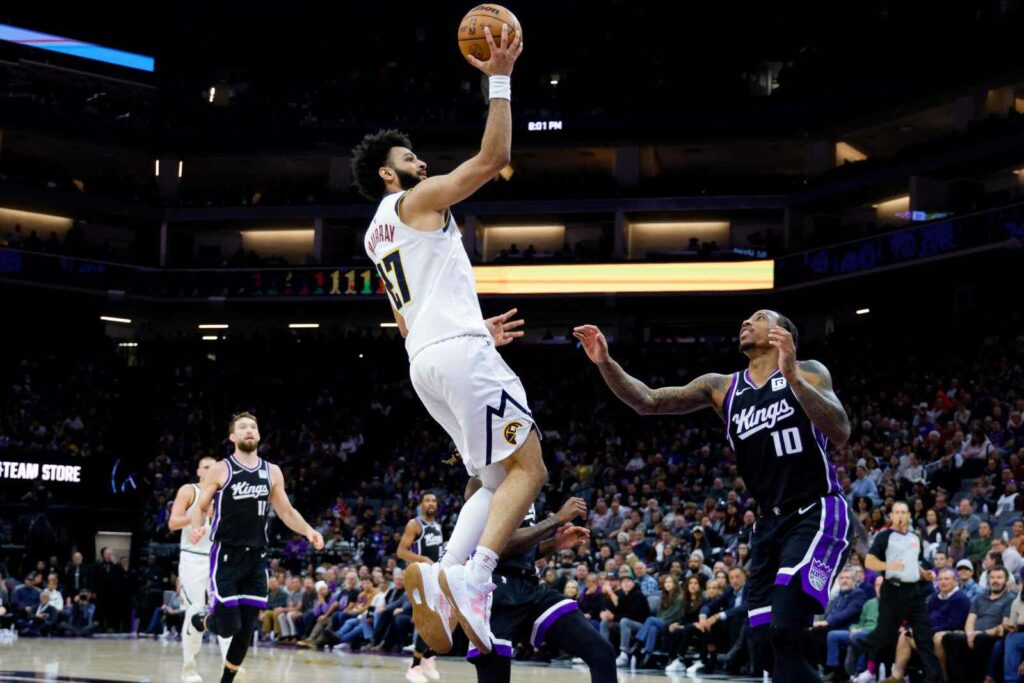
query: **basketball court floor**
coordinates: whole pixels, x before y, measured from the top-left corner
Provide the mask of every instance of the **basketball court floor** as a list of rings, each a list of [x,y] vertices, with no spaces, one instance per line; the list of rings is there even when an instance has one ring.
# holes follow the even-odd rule
[[[0,644],[0,681],[20,682],[55,681],[73,682],[178,683],[182,661],[179,641],[84,639],[21,639]],[[289,648],[260,647],[247,655],[245,683],[277,683],[285,681],[308,683],[403,683],[409,659],[404,657],[314,652]],[[586,668],[517,664],[512,669],[512,683],[589,683],[589,674]],[[476,683],[475,669],[463,660],[440,658],[438,664],[443,683]],[[220,664],[215,647],[206,644],[199,661],[199,672],[207,683],[218,683],[220,676]],[[619,670],[619,681],[642,683],[661,680],[683,683],[702,680],[683,677],[669,677],[659,672],[644,673]]]

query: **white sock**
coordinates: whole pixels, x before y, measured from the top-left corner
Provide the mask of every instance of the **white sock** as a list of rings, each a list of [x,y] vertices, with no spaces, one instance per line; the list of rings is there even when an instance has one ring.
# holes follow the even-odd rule
[[[470,557],[479,542],[484,530],[488,516],[490,503],[494,492],[483,487],[475,492],[463,506],[458,517],[456,525],[448,542],[440,562],[442,569],[456,565],[464,564]]]
[[[218,641],[222,655],[222,659],[226,661],[226,657],[228,649],[231,643],[232,638],[226,638],[219,636],[217,636]]]
[[[491,582],[492,573],[497,565],[499,557],[497,553],[483,546],[478,546],[469,566],[469,577],[473,584],[480,585]]]

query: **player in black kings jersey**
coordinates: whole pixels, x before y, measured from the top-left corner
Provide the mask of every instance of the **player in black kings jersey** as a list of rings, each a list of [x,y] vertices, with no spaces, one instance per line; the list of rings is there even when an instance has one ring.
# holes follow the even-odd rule
[[[759,310],[741,324],[738,349],[750,359],[746,370],[729,375],[706,374],[681,387],[651,388],[629,375],[609,356],[607,342],[597,327],[586,325],[575,328],[575,334],[613,392],[640,414],[683,414],[711,406],[726,423],[727,437],[737,457],[738,469],[761,511],[752,536],[751,574],[747,602],[752,636],[758,646],[760,665],[774,672],[773,680],[799,683],[821,679],[803,655],[803,633],[827,604],[830,587],[847,559],[852,535],[849,510],[842,496],[835,469],[826,456],[827,442],[846,443],[851,430],[846,412],[833,391],[829,371],[818,361],[796,361],[797,329],[788,318],[772,310]]]
[[[420,572],[420,567],[415,563],[424,563],[431,566],[439,561],[444,540],[441,525],[437,519],[438,501],[434,493],[425,493],[422,498],[420,506],[421,515],[408,521],[397,550],[398,557],[407,563],[406,574]],[[436,667],[434,654],[417,630],[417,635],[414,643],[413,660],[406,677],[411,683],[424,683],[429,678],[435,680],[440,677]],[[426,608],[425,604],[414,601],[410,598],[414,610]],[[446,600],[443,596],[437,596],[442,600]]]
[[[283,523],[296,532],[304,535],[318,550],[323,548],[323,539],[292,506],[287,497],[281,468],[258,457],[259,432],[255,417],[247,412],[233,416],[229,424],[229,439],[235,446],[234,455],[215,464],[204,481],[199,500],[192,513],[192,542],[197,543],[205,532],[203,523],[210,505],[214,503],[210,532],[213,543],[210,554],[211,570],[209,597],[211,605],[208,613],[203,605],[191,605],[185,616],[185,628],[203,631],[208,628],[218,636],[232,638],[221,679],[222,683],[233,681],[245,657],[260,610],[266,608],[268,592],[266,566],[268,509],[271,505]]]
[[[478,683],[510,683],[512,652],[517,643],[529,643],[538,649],[548,642],[583,659],[590,668],[592,683],[615,683],[617,677],[614,650],[609,642],[586,620],[575,601],[552,589],[538,579],[535,566],[536,557],[575,547],[589,540],[589,530],[571,524],[574,519],[587,517],[586,503],[579,498],[570,498],[556,514],[538,523],[535,504],[531,505],[519,529],[514,532],[501,556],[494,573],[496,588],[494,592],[491,619],[493,645],[491,653],[482,653],[471,645],[466,657],[476,666]],[[480,487],[480,480],[474,477],[469,480],[466,491],[467,501]]]

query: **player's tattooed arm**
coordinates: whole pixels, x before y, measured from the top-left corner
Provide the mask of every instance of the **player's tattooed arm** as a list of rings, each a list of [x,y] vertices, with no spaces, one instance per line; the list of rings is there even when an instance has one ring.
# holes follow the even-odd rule
[[[798,365],[800,381],[791,383],[791,388],[811,421],[829,440],[838,445],[846,444],[850,436],[851,426],[845,409],[834,392],[830,373],[824,365],[816,360],[800,361]]]
[[[607,340],[599,328],[593,325],[586,324],[574,328],[574,334],[590,359],[599,369],[606,383],[617,397],[641,415],[664,414],[684,414],[706,407],[713,407],[719,414],[731,380],[729,376],[714,374],[705,374],[682,387],[666,387],[653,390],[644,383],[626,373],[619,364],[610,357]]]
[[[700,376],[685,385],[652,389],[641,381],[627,374],[618,363],[609,358],[607,363],[597,364],[602,376],[615,395],[641,415],[685,414],[707,407],[712,407],[719,413],[731,380],[729,376],[711,373]]]

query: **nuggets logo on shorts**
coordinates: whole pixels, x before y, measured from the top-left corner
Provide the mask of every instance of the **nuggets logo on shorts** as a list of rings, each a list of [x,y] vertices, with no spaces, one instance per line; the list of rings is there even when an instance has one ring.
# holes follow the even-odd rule
[[[524,425],[520,422],[514,421],[505,425],[503,429],[503,435],[506,442],[512,445],[516,445],[517,431]]]

